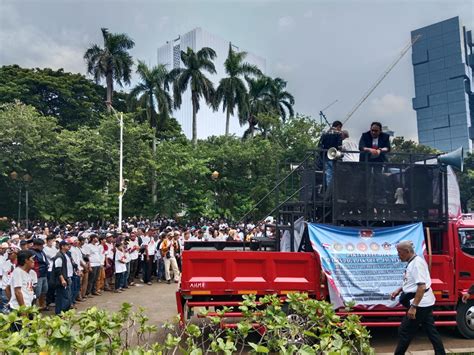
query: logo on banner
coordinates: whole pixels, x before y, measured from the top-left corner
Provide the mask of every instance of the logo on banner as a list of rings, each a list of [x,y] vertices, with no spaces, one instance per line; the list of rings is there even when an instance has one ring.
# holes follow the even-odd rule
[[[334,250],[338,251],[342,251],[343,249],[343,245],[339,243],[334,243],[333,246]]]
[[[368,245],[362,242],[361,242],[357,244],[357,249],[362,252],[363,252],[367,251],[368,247],[366,246]]]
[[[390,250],[391,248],[391,244],[387,242],[386,242],[382,244],[382,246],[384,249],[385,250]]]
[[[379,244],[378,244],[374,242],[370,244],[370,249],[373,251],[378,251],[380,248]]]
[[[369,229],[361,229],[359,232],[359,236],[362,238],[372,238],[374,234],[374,231]]]
[[[350,251],[354,251],[355,248],[353,244],[351,243],[347,243],[345,247],[346,247],[346,250],[352,252]]]

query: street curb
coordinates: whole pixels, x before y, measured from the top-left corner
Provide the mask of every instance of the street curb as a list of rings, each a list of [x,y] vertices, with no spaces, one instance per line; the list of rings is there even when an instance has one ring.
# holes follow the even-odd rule
[[[474,355],[474,347],[469,347],[471,348],[447,348],[446,351],[447,354],[472,355]],[[407,350],[406,355],[431,355],[435,354],[433,350],[422,350],[420,351],[408,351]],[[378,352],[375,354],[380,355],[393,355],[393,352],[388,352],[378,353]]]

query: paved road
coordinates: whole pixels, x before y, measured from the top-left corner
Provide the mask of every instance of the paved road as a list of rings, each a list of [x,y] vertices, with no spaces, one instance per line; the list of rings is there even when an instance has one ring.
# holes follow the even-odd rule
[[[158,324],[171,319],[176,315],[175,294],[177,288],[176,284],[154,284],[150,286],[141,284],[136,285],[125,292],[118,294],[107,292],[104,295],[95,297],[79,304],[77,309],[82,310],[95,305],[101,308],[114,311],[118,310],[123,302],[129,302],[146,308],[151,324]],[[376,350],[377,354],[392,353],[396,345],[397,339],[397,329],[391,328],[371,328],[372,337],[372,345]],[[451,328],[440,328],[444,343],[447,350],[452,349],[462,349],[465,351],[471,350],[474,354],[474,340],[469,340],[462,338]],[[433,350],[426,336],[420,333],[411,345],[409,351],[415,352]],[[430,351],[423,354],[434,354]]]

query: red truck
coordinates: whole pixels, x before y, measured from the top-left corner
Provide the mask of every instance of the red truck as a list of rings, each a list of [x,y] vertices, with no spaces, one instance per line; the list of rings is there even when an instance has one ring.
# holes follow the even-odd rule
[[[433,293],[436,297],[435,314],[436,326],[456,326],[462,336],[474,339],[474,296],[466,303],[461,303],[461,296],[474,282],[474,214],[468,214],[449,218],[448,193],[448,180],[446,170],[439,165],[419,167],[411,163],[384,164],[383,177],[379,182],[393,192],[393,186],[383,179],[388,176],[398,182],[394,186],[401,186],[406,190],[405,206],[396,206],[378,199],[384,192],[365,191],[367,198],[362,206],[359,200],[348,195],[346,190],[333,191],[330,201],[318,201],[317,175],[309,180],[317,182],[309,190],[303,173],[301,180],[300,199],[309,196],[308,200],[301,204],[304,208],[296,209],[294,204],[284,202],[292,212],[286,214],[284,208],[280,208],[278,217],[282,222],[281,229],[290,231],[293,250],[295,217],[319,222],[343,225],[359,225],[364,228],[402,224],[411,221],[422,221],[425,227],[425,242],[428,247],[426,259],[431,271]],[[279,251],[281,236],[278,224],[270,227],[275,228],[274,241],[274,251],[265,251],[266,246],[272,246],[271,238],[264,238],[249,245],[223,242],[186,244],[182,257],[182,275],[179,289],[176,293],[177,308],[183,323],[188,320],[196,307],[206,307],[239,306],[243,295],[250,294],[262,295],[277,294],[283,299],[290,292],[305,292],[315,299],[330,301],[326,280],[317,253],[304,247],[302,242],[298,249],[290,252]],[[392,308],[380,306],[369,310],[356,308],[352,312],[361,316],[361,323],[367,326],[398,327],[406,311],[402,307]],[[361,169],[358,163],[338,163],[334,167],[335,187],[340,179],[347,179],[347,169]],[[195,247],[214,247],[218,249],[243,247],[239,250],[196,250]],[[422,197],[412,187],[421,180],[425,186],[421,189]],[[364,170],[367,179],[373,179],[374,171]],[[239,312],[229,312],[228,317],[238,316]],[[327,197],[323,187],[319,196]],[[347,314],[341,309],[337,311],[341,315]],[[283,219],[290,214],[290,221]],[[393,177],[386,172],[391,170]],[[427,175],[432,179],[427,182]]]

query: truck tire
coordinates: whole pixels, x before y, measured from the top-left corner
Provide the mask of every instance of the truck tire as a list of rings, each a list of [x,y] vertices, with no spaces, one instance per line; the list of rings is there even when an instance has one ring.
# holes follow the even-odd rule
[[[461,335],[468,339],[474,339],[474,301],[472,299],[466,303],[459,303],[457,310],[456,320],[457,322],[457,328]]]

